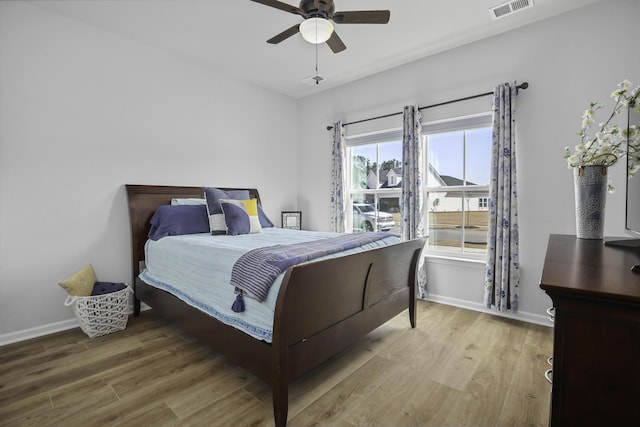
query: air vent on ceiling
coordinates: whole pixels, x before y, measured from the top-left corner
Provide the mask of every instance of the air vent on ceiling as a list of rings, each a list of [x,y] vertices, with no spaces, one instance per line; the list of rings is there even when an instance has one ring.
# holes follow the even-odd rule
[[[489,11],[493,19],[497,19],[521,10],[534,6],[534,0],[513,0],[490,8]]]
[[[314,75],[309,77],[302,80],[305,83],[309,85],[317,85],[327,80],[323,77],[319,75]]]

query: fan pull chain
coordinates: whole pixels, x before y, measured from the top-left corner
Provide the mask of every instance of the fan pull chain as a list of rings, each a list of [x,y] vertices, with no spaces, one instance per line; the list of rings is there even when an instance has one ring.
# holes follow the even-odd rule
[[[319,84],[319,80],[317,77],[319,76],[318,65],[318,44],[316,44],[315,47],[315,57],[316,55],[315,61],[316,83],[317,86]]]
[[[319,83],[319,79],[318,78],[319,74],[318,69],[318,43],[316,43],[315,46],[315,68],[316,76],[315,81],[316,79],[316,85],[320,84]],[[316,23],[316,41],[318,36],[317,33],[318,29],[317,28],[317,20]]]

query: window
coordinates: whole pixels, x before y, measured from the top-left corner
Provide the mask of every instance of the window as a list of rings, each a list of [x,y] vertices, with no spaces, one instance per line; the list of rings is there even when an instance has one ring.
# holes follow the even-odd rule
[[[347,207],[347,212],[352,213],[348,219],[347,229],[354,232],[375,231],[387,231],[400,235],[400,200],[402,184],[402,148],[401,135],[396,131],[387,133],[347,139],[349,166],[348,165],[350,188],[349,192],[351,208]]]
[[[428,248],[430,253],[444,256],[466,254],[473,258],[486,252],[486,239],[488,224],[489,184],[492,134],[490,113],[424,124],[422,134],[425,155],[424,180],[424,194],[425,232],[428,236]],[[400,201],[402,186],[402,137],[400,129],[380,133],[347,137],[348,155],[348,180],[350,187],[347,211],[351,214],[346,228],[355,232],[364,231],[389,231],[400,235]]]
[[[429,249],[435,251],[454,251],[458,253],[482,254],[486,252],[486,239],[488,223],[488,207],[492,130],[490,126],[490,116],[483,116],[472,122],[465,120],[450,122],[451,131],[440,125],[436,128],[429,129],[427,124],[423,129],[423,137],[425,141],[426,162],[425,211],[427,218],[429,241]]]

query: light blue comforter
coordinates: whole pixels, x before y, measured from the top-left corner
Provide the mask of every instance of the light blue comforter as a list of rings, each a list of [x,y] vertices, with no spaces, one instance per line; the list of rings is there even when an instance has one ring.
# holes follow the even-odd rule
[[[281,244],[294,244],[338,236],[338,233],[302,231],[273,228],[265,228],[262,233],[235,236],[202,234],[164,237],[156,241],[148,240],[145,246],[146,268],[139,277],[148,284],[171,293],[188,304],[201,310],[227,324],[237,328],[258,339],[271,342],[275,305],[278,293],[284,274],[279,275],[274,282],[263,303],[249,298],[245,299],[245,312],[235,313],[230,308],[235,298],[234,287],[230,285],[232,268],[236,261],[245,253],[256,248]],[[400,241],[397,237],[391,236],[384,239],[372,242],[357,248],[319,258],[314,261],[336,257],[394,244]]]

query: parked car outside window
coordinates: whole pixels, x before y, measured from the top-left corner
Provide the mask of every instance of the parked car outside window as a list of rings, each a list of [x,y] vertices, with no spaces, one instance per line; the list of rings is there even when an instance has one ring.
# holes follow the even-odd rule
[[[359,229],[363,231],[389,231],[395,224],[392,214],[385,212],[377,212],[375,206],[371,204],[361,204],[353,203],[353,225],[354,229]]]

